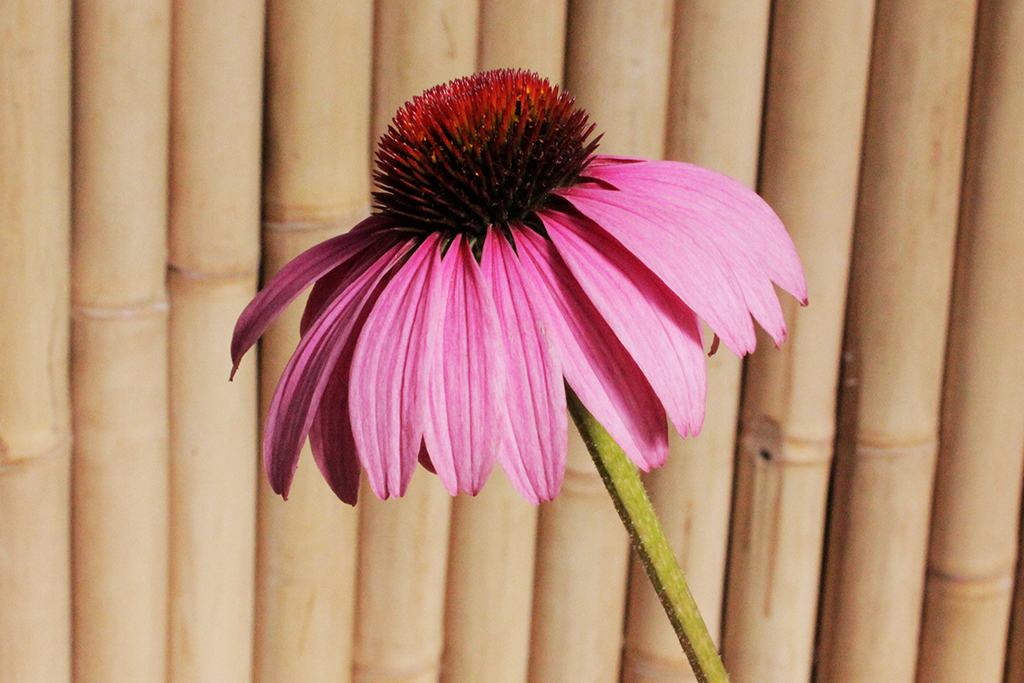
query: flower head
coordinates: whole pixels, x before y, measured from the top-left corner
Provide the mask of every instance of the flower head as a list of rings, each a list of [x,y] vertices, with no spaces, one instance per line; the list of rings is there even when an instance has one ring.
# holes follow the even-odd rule
[[[307,435],[320,470],[340,499],[355,504],[361,468],[378,498],[403,495],[418,461],[436,473],[449,492],[478,493],[497,460],[522,495],[533,503],[555,497],[563,478],[567,445],[566,383],[643,471],[662,464],[667,454],[667,416],[682,435],[695,434],[702,424],[706,383],[701,318],[738,355],[755,348],[752,315],[778,344],[785,338],[785,325],[773,282],[806,303],[806,286],[796,252],[778,217],[753,191],[721,174],[692,165],[594,155],[593,126],[570,97],[531,72],[503,70],[479,74],[430,89],[402,108],[378,145],[374,214],[347,233],[314,246],[282,269],[241,313],[231,346],[235,366],[286,305],[313,283],[301,324],[301,339],[282,376],[268,412],[263,443],[265,465],[273,490],[286,495]]]

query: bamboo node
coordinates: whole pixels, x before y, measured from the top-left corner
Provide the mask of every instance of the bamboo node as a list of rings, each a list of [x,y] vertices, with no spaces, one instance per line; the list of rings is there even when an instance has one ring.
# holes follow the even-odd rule
[[[605,499],[607,495],[605,487],[595,468],[582,469],[576,468],[569,464],[566,468],[563,480],[560,496],[568,492],[574,496]]]
[[[35,438],[29,437],[5,440],[0,436],[0,474],[42,460],[51,459],[57,457],[67,457],[70,453],[72,441],[71,433],[67,431],[56,435],[56,438]]]
[[[971,592],[986,593],[1008,593],[1013,588],[1016,557],[1013,561],[987,571],[964,573],[945,571],[936,567],[928,567],[927,572],[928,578],[945,584],[958,586]]]
[[[879,459],[892,460],[911,459],[934,456],[938,449],[938,439],[934,437],[926,437],[921,439],[913,440],[901,443],[897,442],[888,443],[880,442],[875,442],[858,439],[855,445],[855,457],[862,459]]]
[[[140,302],[123,306],[114,306],[110,307],[83,305],[76,304],[72,306],[71,315],[73,319],[131,319],[166,313],[169,311],[169,303],[162,299],[154,301]]]
[[[369,207],[365,206],[358,209],[351,210],[329,218],[310,220],[263,220],[263,227],[265,231],[282,233],[303,232],[344,232],[369,215]]]
[[[739,439],[740,453],[757,462],[782,466],[817,466],[831,462],[833,453],[834,433],[830,431],[822,435],[807,437],[800,437],[785,433],[780,423],[771,417],[761,415],[743,422]]]
[[[240,282],[257,278],[258,274],[258,268],[252,267],[239,270],[219,272],[206,272],[183,268],[172,264],[168,264],[168,273],[170,277],[176,277],[197,282],[210,282],[217,283]]]

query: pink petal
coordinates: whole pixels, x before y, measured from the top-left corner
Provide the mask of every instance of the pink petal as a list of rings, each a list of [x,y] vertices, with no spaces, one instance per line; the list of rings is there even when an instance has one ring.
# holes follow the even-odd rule
[[[354,351],[349,393],[349,409],[352,416],[353,434],[361,462],[374,492],[381,499],[403,495],[415,468],[429,411],[428,379],[431,371],[429,352],[436,343],[429,337],[436,336],[442,302],[440,298],[441,244],[437,234],[431,234],[417,247],[384,288],[364,324]]]
[[[709,324],[730,348],[739,355],[752,351],[756,344],[754,329],[742,288],[726,257],[716,245],[693,235],[691,231],[679,229],[685,217],[654,201],[640,200],[625,193],[600,189],[577,187],[560,191],[583,214],[597,223],[635,255],[668,285],[670,289]]]
[[[263,449],[265,466],[273,491],[286,496],[296,468],[301,448],[309,432],[322,395],[350,335],[361,318],[361,311],[372,299],[378,284],[404,249],[406,245],[398,245],[376,262],[346,289],[340,290],[302,338],[284,370],[271,402],[265,426]]]
[[[441,263],[442,304],[440,334],[431,338],[435,345],[427,352],[431,358],[429,386],[430,414],[424,429],[424,440],[431,464],[448,491],[454,496],[460,489],[475,496],[483,486],[492,469],[505,438],[507,423],[504,418],[506,364],[495,307],[468,241],[456,234]]]
[[[703,420],[706,389],[706,369],[699,321],[696,315],[635,257],[588,218],[554,212],[539,212],[549,236],[577,281],[627,350],[640,367],[681,435],[697,434]],[[664,463],[644,463],[648,468]]]
[[[312,453],[317,466],[333,492],[343,501],[351,505],[356,505],[361,469],[353,436],[348,401],[352,357],[357,334],[350,334],[321,398],[309,434]],[[357,320],[355,330],[361,329],[363,320]]]
[[[304,290],[314,281],[330,271],[352,260],[378,240],[377,232],[391,225],[391,220],[374,215],[361,222],[350,232],[325,241],[307,250],[283,267],[252,300],[242,312],[235,326],[231,346],[231,354],[233,362],[232,377],[237,369],[241,359],[284,309]]]
[[[588,167],[587,176],[617,189],[587,185],[560,191],[575,207],[593,219],[638,256],[716,331],[736,354],[753,350],[755,341],[748,314],[752,314],[778,344],[785,338],[785,323],[772,280],[805,301],[806,288],[796,252],[779,219],[755,193],[732,179],[704,168],[676,162],[631,162],[620,159],[597,159]]]
[[[566,466],[568,424],[564,383],[560,366],[550,352],[542,324],[536,312],[522,274],[519,260],[505,236],[490,229],[483,247],[481,266],[495,304],[508,363],[507,401],[510,441],[499,453],[499,460],[511,482],[523,497],[535,504],[552,499],[558,494]]]
[[[663,462],[667,453],[667,427],[664,409],[641,370],[572,276],[551,243],[529,229],[513,225],[513,235],[517,248],[522,277],[532,304],[538,313],[553,354],[561,366],[565,379],[581,400],[630,458],[637,463]]]
[[[734,249],[747,253],[770,279],[806,306],[807,288],[798,254],[781,220],[763,199],[740,182],[710,169],[679,162],[653,161],[639,164],[599,164],[595,176],[631,193],[647,184],[648,191],[677,206],[689,206],[700,200],[715,214],[714,230]]]

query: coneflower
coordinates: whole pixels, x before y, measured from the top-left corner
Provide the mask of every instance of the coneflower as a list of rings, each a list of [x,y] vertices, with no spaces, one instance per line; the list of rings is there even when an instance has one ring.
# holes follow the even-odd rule
[[[664,462],[667,450],[667,416],[682,435],[695,434],[702,423],[706,384],[701,319],[738,355],[755,347],[753,316],[778,344],[785,338],[785,325],[773,282],[805,303],[806,287],[795,248],[776,215],[753,191],[721,174],[685,163],[597,156],[593,127],[572,98],[532,72],[499,69],[430,88],[399,111],[377,149],[375,212],[346,234],[321,243],[293,260],[254,298],[237,323],[231,348],[234,366],[288,303],[313,283],[301,325],[301,341],[283,373],[268,413],[262,447],[271,488],[286,496],[306,437],[325,480],[342,500],[355,504],[361,467],[378,498],[403,495],[418,461],[437,474],[449,492],[478,493],[497,460],[524,498],[536,503],[557,496],[566,464],[566,384],[636,464],[645,471]]]

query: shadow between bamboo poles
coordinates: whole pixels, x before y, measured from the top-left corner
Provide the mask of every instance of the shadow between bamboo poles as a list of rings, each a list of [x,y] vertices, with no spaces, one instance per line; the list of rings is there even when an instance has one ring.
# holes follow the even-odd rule
[[[1012,600],[1010,620],[1006,648],[1005,674],[1004,679],[1007,683],[1016,683],[1024,679],[1024,564],[1020,550],[1020,545],[1024,540],[1020,535],[1024,528],[1024,524],[1019,524],[1018,534],[1018,559],[1015,571],[1014,592]]]
[[[72,258],[72,384],[74,440],[73,483],[74,678],[83,683],[161,683],[166,680],[168,567],[168,311],[166,290],[168,117],[170,53],[170,4],[164,0],[136,4],[112,0],[80,0],[75,7],[75,84],[74,234]],[[111,21],[124,25],[124,31],[110,32]]]
[[[869,0],[834,0],[828,3],[798,1],[774,5],[760,190],[785,223],[801,257],[812,304],[802,309],[790,299],[782,301],[789,327],[787,343],[778,351],[765,336],[759,337],[759,349],[748,359],[737,470],[723,647],[727,667],[737,679],[782,683],[810,680],[827,497],[834,432],[836,394],[871,42],[873,3]]]
[[[819,652],[819,680],[833,683],[907,681],[914,679],[938,424],[939,402],[969,80],[975,3],[968,1],[880,0],[877,6],[857,218],[852,259],[839,428]]]
[[[444,646],[440,680],[444,683],[521,683],[527,677],[538,508],[521,497],[498,466],[476,498],[460,495],[453,500],[446,587]],[[482,70],[512,66],[535,71],[557,83],[561,78],[564,52],[565,2],[481,0],[477,69]]]
[[[302,250],[349,229],[368,214],[372,2],[324,2],[320,0],[271,0],[268,5],[264,197],[264,281]],[[338,500],[322,478],[306,446],[287,503],[271,491],[265,476],[260,472],[256,582],[255,681],[266,682],[351,681],[353,649],[358,512]],[[262,425],[280,375],[297,344],[303,296],[263,336],[260,360]]]
[[[703,2],[692,0],[675,4],[672,62],[666,135],[666,157],[710,167],[754,187],[756,182],[769,11],[768,2]],[[727,351],[708,358],[708,393],[704,425],[699,436],[683,439],[671,432],[667,464],[642,476],[712,636],[717,640],[720,628],[741,369],[741,360]],[[622,679],[627,683],[670,680],[693,681],[695,677],[672,629],[635,553],[631,568]]]
[[[248,683],[252,678],[256,475],[256,387],[253,361],[244,362],[233,383],[225,382],[231,368],[227,352],[234,322],[256,290],[259,245],[261,106],[264,20],[263,5],[256,0],[231,0],[215,4],[176,3],[172,19],[172,59],[169,274],[170,320],[170,509],[171,523],[169,679],[176,683]]]
[[[360,507],[358,576],[353,680],[361,683],[401,679],[412,683],[437,681],[443,644],[443,620],[451,499],[435,476],[422,471],[415,473],[404,498],[379,501],[372,494],[364,477]],[[452,0],[382,0],[375,4],[373,106],[371,126],[374,146],[398,109],[427,88],[473,73],[476,63],[478,2],[459,3]]]
[[[938,458],[918,674],[918,683],[933,683],[972,680],[981,683],[1002,681],[1008,620],[1017,553],[1024,433],[1024,357],[1020,352],[1024,329],[1024,281],[1019,270],[1024,257],[1024,135],[1019,114],[1024,108],[1024,6],[989,0],[980,4],[971,106],[943,397],[940,450]]]
[[[618,681],[629,550],[628,539],[579,435],[570,428],[566,478],[558,498],[540,508],[529,680],[536,682],[557,681]],[[603,136],[599,152],[661,159],[663,153],[671,31],[672,3],[665,0],[641,4],[602,0],[579,0],[569,3],[567,25],[566,89],[587,112]]]
[[[0,77],[5,93],[0,99],[0,253],[4,261],[0,273],[0,550],[0,677],[12,680],[68,681],[71,677],[69,491],[71,433],[68,378],[69,248],[70,236],[70,3],[59,0],[15,1],[0,3]]]

